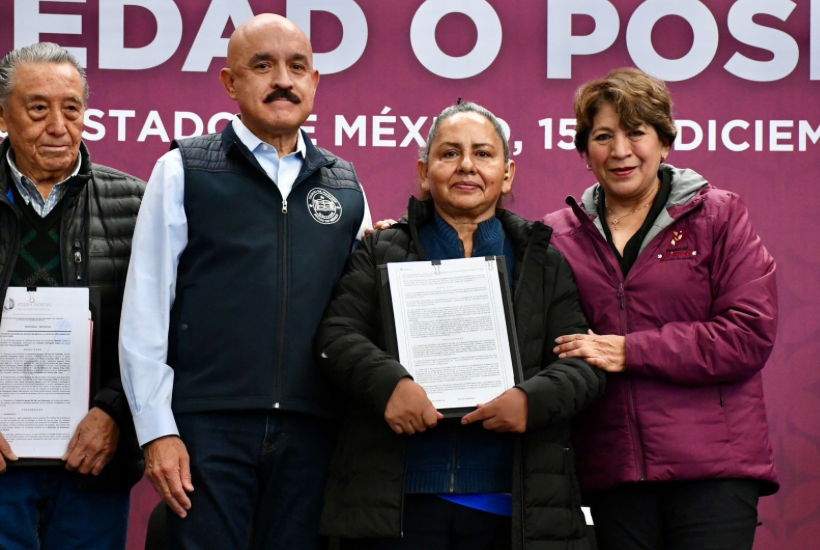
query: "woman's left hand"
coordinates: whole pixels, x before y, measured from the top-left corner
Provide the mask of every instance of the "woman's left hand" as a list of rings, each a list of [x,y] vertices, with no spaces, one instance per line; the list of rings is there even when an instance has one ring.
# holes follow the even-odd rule
[[[522,433],[526,431],[529,411],[528,406],[528,397],[525,391],[515,387],[508,390],[498,397],[485,404],[477,404],[478,409],[464,416],[461,422],[465,425],[478,421],[482,421],[483,427],[488,430],[499,432],[507,432]]]
[[[553,350],[560,358],[577,357],[585,359],[589,364],[607,372],[613,373],[624,372],[626,364],[626,340],[624,336],[614,335],[597,335],[590,330],[587,335],[579,334],[563,336],[556,339],[558,345]]]

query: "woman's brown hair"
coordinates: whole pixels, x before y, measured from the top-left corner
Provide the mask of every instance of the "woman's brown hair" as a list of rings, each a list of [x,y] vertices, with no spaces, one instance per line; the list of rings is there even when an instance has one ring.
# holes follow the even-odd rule
[[[592,129],[594,119],[600,108],[606,103],[611,103],[620,117],[622,126],[630,131],[644,124],[653,126],[662,142],[671,146],[677,135],[677,131],[672,114],[672,99],[664,82],[651,76],[636,68],[622,68],[613,71],[605,78],[590,81],[579,88],[576,93],[574,106],[576,118],[576,127],[575,146],[579,153],[587,153],[589,136]]]

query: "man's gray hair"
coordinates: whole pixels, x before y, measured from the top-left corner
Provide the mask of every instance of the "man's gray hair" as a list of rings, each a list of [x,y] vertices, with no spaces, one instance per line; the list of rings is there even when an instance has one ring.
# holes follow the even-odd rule
[[[477,104],[470,102],[463,102],[446,108],[435,120],[431,128],[425,145],[421,152],[421,159],[426,165],[429,161],[429,155],[433,144],[437,136],[441,122],[459,113],[475,113],[484,117],[491,123],[503,145],[505,162],[509,164],[510,160],[510,149],[508,140],[505,136],[503,127],[497,117],[487,109]]]
[[[70,64],[77,70],[82,79],[84,91],[84,102],[87,103],[89,91],[85,70],[71,53],[55,43],[43,42],[13,50],[5,55],[0,63],[0,101],[4,108],[8,108],[8,101],[13,90],[13,79],[16,68],[27,63],[45,63]]]

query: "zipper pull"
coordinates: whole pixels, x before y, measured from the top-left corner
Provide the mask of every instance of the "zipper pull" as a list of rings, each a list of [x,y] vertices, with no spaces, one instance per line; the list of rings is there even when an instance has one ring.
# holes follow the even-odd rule
[[[76,280],[81,280],[82,272],[81,268],[82,260],[82,256],[80,250],[75,250],[74,255],[74,260],[77,268],[76,275]]]
[[[625,304],[624,297],[625,295],[623,283],[620,283],[619,285],[618,296],[619,300],[620,298],[620,307],[622,310],[625,309]]]
[[[288,212],[288,204],[286,199],[285,198],[282,202],[282,212],[283,214],[287,214]]]

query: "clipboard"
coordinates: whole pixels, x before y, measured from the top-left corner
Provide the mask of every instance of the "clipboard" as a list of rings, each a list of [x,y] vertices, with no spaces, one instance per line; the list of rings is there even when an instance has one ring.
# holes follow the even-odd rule
[[[517,336],[512,302],[511,281],[506,265],[506,259],[502,256],[485,256],[486,261],[495,260],[496,270],[499,280],[506,325],[506,330],[511,358],[515,386],[523,381],[523,373]],[[383,343],[385,349],[395,360],[400,361],[398,340],[393,303],[387,264],[377,265],[378,289],[384,338]],[[438,411],[446,418],[460,418],[478,408],[474,405],[466,407],[444,408]],[[441,260],[430,260],[422,262],[435,266],[441,264]]]

